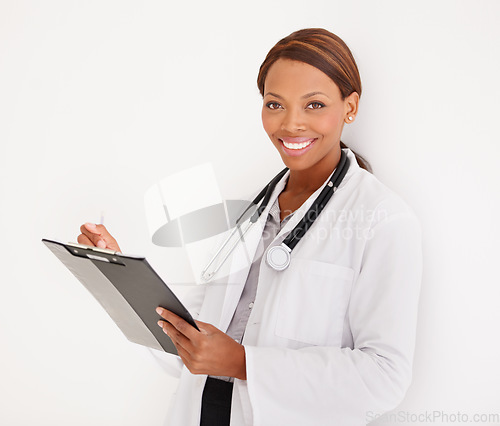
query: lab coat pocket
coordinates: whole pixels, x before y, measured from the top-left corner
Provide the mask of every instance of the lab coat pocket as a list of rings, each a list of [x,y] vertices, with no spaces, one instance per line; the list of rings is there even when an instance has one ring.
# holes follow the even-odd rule
[[[354,273],[350,268],[324,262],[302,259],[294,259],[287,271],[283,276],[279,287],[280,297],[276,327],[275,331],[278,336],[312,345],[325,346],[340,346],[341,342],[344,322],[349,300]]]

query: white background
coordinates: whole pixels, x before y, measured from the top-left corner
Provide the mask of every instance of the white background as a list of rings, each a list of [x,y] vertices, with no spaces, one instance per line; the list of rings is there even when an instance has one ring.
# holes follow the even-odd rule
[[[224,198],[244,198],[262,186],[282,165],[260,124],[261,101],[255,82],[259,65],[274,43],[298,28],[321,26],[341,36],[351,48],[360,68],[364,88],[358,119],[344,132],[343,141],[370,159],[377,177],[401,195],[420,217],[424,232],[424,273],[413,384],[399,409],[414,415],[436,410],[451,413],[500,413],[500,344],[499,340],[500,306],[498,203],[500,187],[498,112],[499,84],[500,3],[496,1],[314,1],[190,2],[102,0],[96,1],[0,1],[0,222],[1,226],[0,343],[0,425],[163,425],[176,381],[166,374],[145,349],[126,340],[105,312],[39,240],[44,237],[75,241],[82,223],[99,221],[101,213],[125,252],[146,254],[158,271],[168,270],[169,250],[154,247],[150,241],[143,206],[143,193],[162,177],[201,163],[213,163]],[[390,424],[419,424],[411,419]]]

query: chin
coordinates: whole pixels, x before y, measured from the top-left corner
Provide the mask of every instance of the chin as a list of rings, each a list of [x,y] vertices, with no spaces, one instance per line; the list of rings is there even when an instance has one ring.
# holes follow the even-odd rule
[[[309,169],[315,165],[307,161],[303,161],[302,159],[294,158],[288,157],[290,156],[281,155],[281,158],[286,167],[290,169],[292,171],[300,171]]]

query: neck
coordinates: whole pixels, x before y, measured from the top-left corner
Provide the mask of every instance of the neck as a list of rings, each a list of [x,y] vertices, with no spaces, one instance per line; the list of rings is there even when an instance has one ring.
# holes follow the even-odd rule
[[[341,150],[339,146],[313,166],[307,169],[299,170],[290,170],[290,175],[285,190],[291,194],[296,195],[307,193],[311,194],[321,187],[337,166],[340,160],[341,154]]]

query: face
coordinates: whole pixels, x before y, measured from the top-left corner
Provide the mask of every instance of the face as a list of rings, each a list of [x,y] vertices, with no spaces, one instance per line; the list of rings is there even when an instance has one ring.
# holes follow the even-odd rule
[[[286,166],[292,170],[324,170],[335,167],[340,155],[340,139],[344,123],[349,122],[348,116],[356,117],[358,96],[354,93],[343,99],[339,88],[325,73],[310,65],[302,62],[285,59],[279,59],[270,67],[265,82],[262,115],[264,129],[280,154]]]

